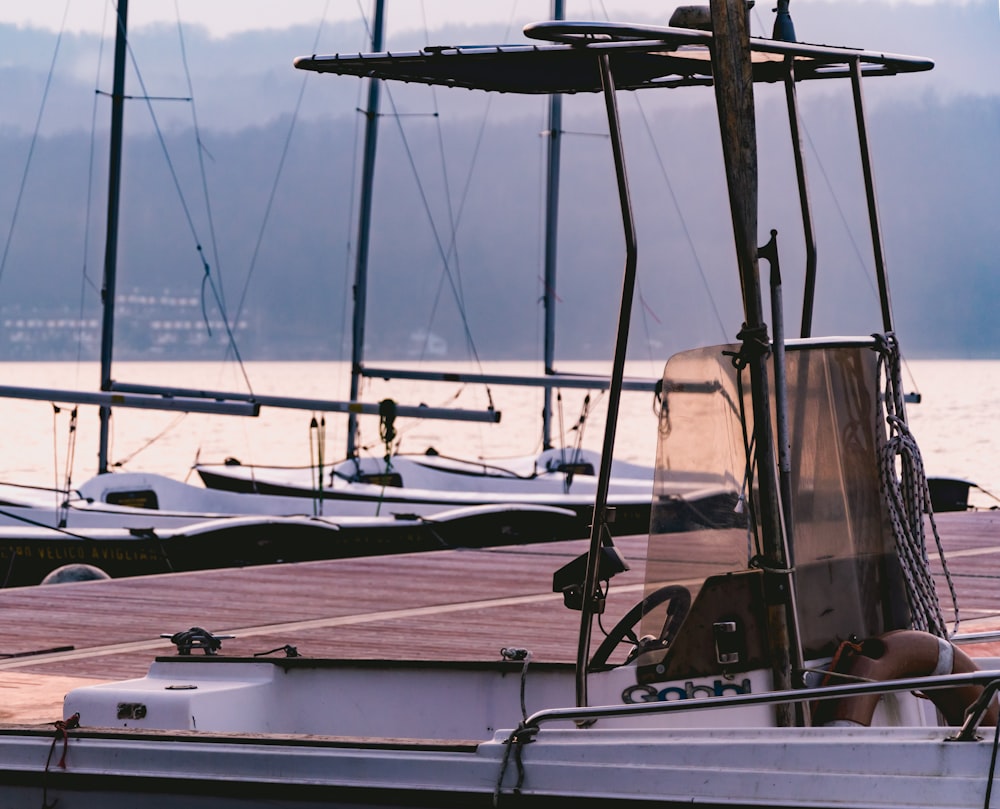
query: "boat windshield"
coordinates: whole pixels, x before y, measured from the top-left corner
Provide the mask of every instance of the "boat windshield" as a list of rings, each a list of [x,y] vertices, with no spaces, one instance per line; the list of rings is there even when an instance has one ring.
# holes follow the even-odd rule
[[[865,637],[906,626],[909,617],[892,535],[880,492],[877,457],[884,435],[878,421],[878,363],[871,339],[805,342],[787,345],[786,366],[791,457],[792,523],[790,552],[798,603],[800,637],[806,660],[829,655],[840,641],[852,636]],[[698,613],[698,595],[726,599],[726,587],[704,587],[707,579],[768,568],[752,525],[754,494],[746,491],[747,469],[745,442],[753,435],[749,375],[737,368],[738,345],[684,351],[668,360],[664,373],[653,509],[646,573],[646,595],[673,583],[684,586],[694,598],[692,614]],[[693,470],[704,475],[705,489],[699,496],[680,498],[670,494],[676,476],[688,477]],[[657,636],[665,621],[662,607],[644,617],[642,634]],[[751,606],[745,620],[767,625],[760,606]]]

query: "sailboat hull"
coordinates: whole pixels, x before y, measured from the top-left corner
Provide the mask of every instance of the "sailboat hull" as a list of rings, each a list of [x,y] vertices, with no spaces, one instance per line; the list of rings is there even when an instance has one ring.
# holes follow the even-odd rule
[[[502,466],[431,455],[395,455],[389,471],[374,459],[346,460],[335,466],[323,486],[318,488],[314,469],[244,466],[237,463],[196,465],[195,469],[209,493],[245,495],[244,500],[256,498],[281,498],[287,501],[311,499],[321,502],[328,513],[428,513],[439,509],[496,503],[541,505],[570,509],[580,516],[579,529],[571,538],[587,537],[597,482],[595,472],[601,457],[592,451],[569,452],[570,463],[562,450],[549,450],[538,456],[506,461]],[[616,508],[611,530],[616,535],[644,534],[649,527],[653,469],[614,460],[608,502]],[[679,480],[673,492],[679,497],[703,498],[707,485],[705,479]]]
[[[137,510],[130,513],[131,527],[85,527],[59,528],[36,525],[0,525],[0,586],[9,587],[39,584],[52,573],[83,567],[82,578],[120,577],[438,550],[457,547],[479,548],[560,540],[581,532],[581,517],[572,510],[513,504],[452,509],[421,517],[415,516],[324,519],[319,517],[229,516],[202,520],[178,527],[158,525],[158,512]]]

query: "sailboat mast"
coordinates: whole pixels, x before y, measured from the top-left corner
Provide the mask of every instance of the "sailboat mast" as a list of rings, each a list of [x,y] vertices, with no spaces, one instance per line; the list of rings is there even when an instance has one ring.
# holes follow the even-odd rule
[[[366,310],[368,261],[370,238],[370,231],[381,83],[378,78],[369,78],[361,185],[360,206],[355,274],[352,338],[352,364],[349,400],[354,403],[359,399],[362,371]],[[384,0],[375,0],[371,44],[372,52],[381,52],[384,46]],[[354,457],[357,452],[357,414],[352,411],[348,416],[346,457]]]
[[[546,203],[545,218],[544,291],[543,299],[544,311],[544,373],[549,376],[555,373],[554,364],[557,245],[559,188],[562,124],[562,94],[554,93],[549,96]],[[552,449],[552,389],[547,385],[544,390],[542,421],[542,437],[543,449]],[[563,20],[565,16],[565,0],[552,0],[552,20]]]
[[[103,313],[101,347],[101,377],[100,388],[102,392],[110,391],[112,385],[111,370],[113,350],[114,314],[116,291],[117,256],[124,103],[128,0],[118,0],[116,37],[111,104],[111,120],[109,174],[104,273],[102,287],[102,301]],[[99,440],[98,475],[108,472],[108,454],[111,407],[104,405],[99,408],[100,429]]]

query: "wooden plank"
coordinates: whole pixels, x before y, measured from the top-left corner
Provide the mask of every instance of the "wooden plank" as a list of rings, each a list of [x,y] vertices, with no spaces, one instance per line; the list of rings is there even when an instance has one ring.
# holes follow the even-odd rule
[[[65,694],[75,688],[102,682],[103,678],[74,677],[15,672],[0,672],[0,724],[26,724],[31,725],[49,723],[62,718],[62,702]]]
[[[158,636],[196,626],[238,635],[223,645],[226,655],[251,655],[291,645],[308,657],[482,661],[499,660],[501,646],[528,648],[537,662],[573,662],[580,615],[563,607],[561,596],[551,591],[552,572],[582,553],[588,543],[580,541],[478,550],[459,550],[221,570],[0,590],[0,654],[24,656],[0,658],[0,722],[42,723],[60,719],[62,695],[79,684],[143,676],[153,656],[174,654],[172,645]],[[963,630],[1000,629],[1000,517],[1000,511],[937,516],[951,575],[958,591]],[[607,629],[642,597],[646,537],[622,537],[615,542],[632,567],[613,580],[603,624]],[[931,554],[946,618],[950,599],[936,553]],[[1000,644],[972,648],[972,653],[1000,654]],[[72,651],[29,654],[71,645]]]
[[[305,656],[374,659],[499,660],[502,645],[529,646],[535,660],[568,661],[574,657],[578,614],[567,610],[551,587],[552,572],[586,550],[585,540],[536,547],[460,550],[163,575],[0,591],[0,610],[6,619],[0,637],[0,653],[22,655],[0,661],[0,690],[7,700],[0,722],[38,723],[60,719],[63,694],[80,684],[142,676],[154,656],[174,653],[172,645],[158,636],[197,626],[238,636],[224,645],[226,655],[252,655],[292,644]],[[616,615],[625,613],[641,596],[645,538],[622,538],[617,545],[636,565],[617,579]],[[73,646],[72,651],[30,654],[60,646]]]
[[[0,654],[19,654],[68,645],[112,661],[135,652],[170,652],[172,647],[158,636],[200,625],[212,631],[237,633],[241,637],[226,644],[226,651],[235,654],[252,653],[273,639],[291,643],[331,636],[344,639],[331,642],[343,653],[345,647],[367,657],[401,657],[398,637],[384,638],[385,629],[441,626],[442,636],[475,623],[479,630],[500,636],[514,614],[576,616],[563,608],[560,595],[551,591],[552,572],[584,551],[585,540],[536,547],[459,550],[162,575],[0,591],[0,609],[6,618],[0,637]],[[617,544],[636,565],[614,581],[634,586],[620,606],[623,614],[640,596],[645,538],[622,538]],[[0,669],[51,671],[65,660],[81,659],[77,653],[0,660]],[[459,636],[438,647],[412,642],[403,645],[421,652],[420,657],[433,657],[435,652],[451,652],[478,660]]]

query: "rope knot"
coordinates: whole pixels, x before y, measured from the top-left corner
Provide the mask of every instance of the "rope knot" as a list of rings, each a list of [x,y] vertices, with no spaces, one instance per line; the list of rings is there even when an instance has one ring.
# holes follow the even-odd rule
[[[63,748],[62,755],[57,765],[61,769],[66,769],[66,758],[68,751],[68,730],[79,728],[80,724],[80,715],[78,712],[65,719],[58,720],[54,722],[55,732],[52,744],[46,764],[46,771],[48,771],[50,764],[52,755],[59,740],[63,740]]]
[[[875,342],[874,350],[881,355],[888,357],[899,356],[899,350],[898,340],[893,332],[887,332],[885,333],[873,333],[871,336]]]
[[[504,778],[510,761],[512,750],[517,771],[517,780],[512,790],[513,795],[519,795],[523,786],[524,778],[524,768],[522,758],[522,750],[524,745],[531,742],[538,731],[538,726],[527,727],[522,723],[516,730],[512,731],[504,742],[505,748],[498,779],[495,786],[493,796],[493,804],[494,808],[498,807]]]
[[[732,357],[732,363],[734,367],[741,370],[749,365],[755,360],[763,359],[770,355],[771,349],[766,323],[755,327],[750,327],[744,322],[742,329],[737,335],[737,339],[741,341],[740,351],[736,352],[723,352],[724,355]]]

